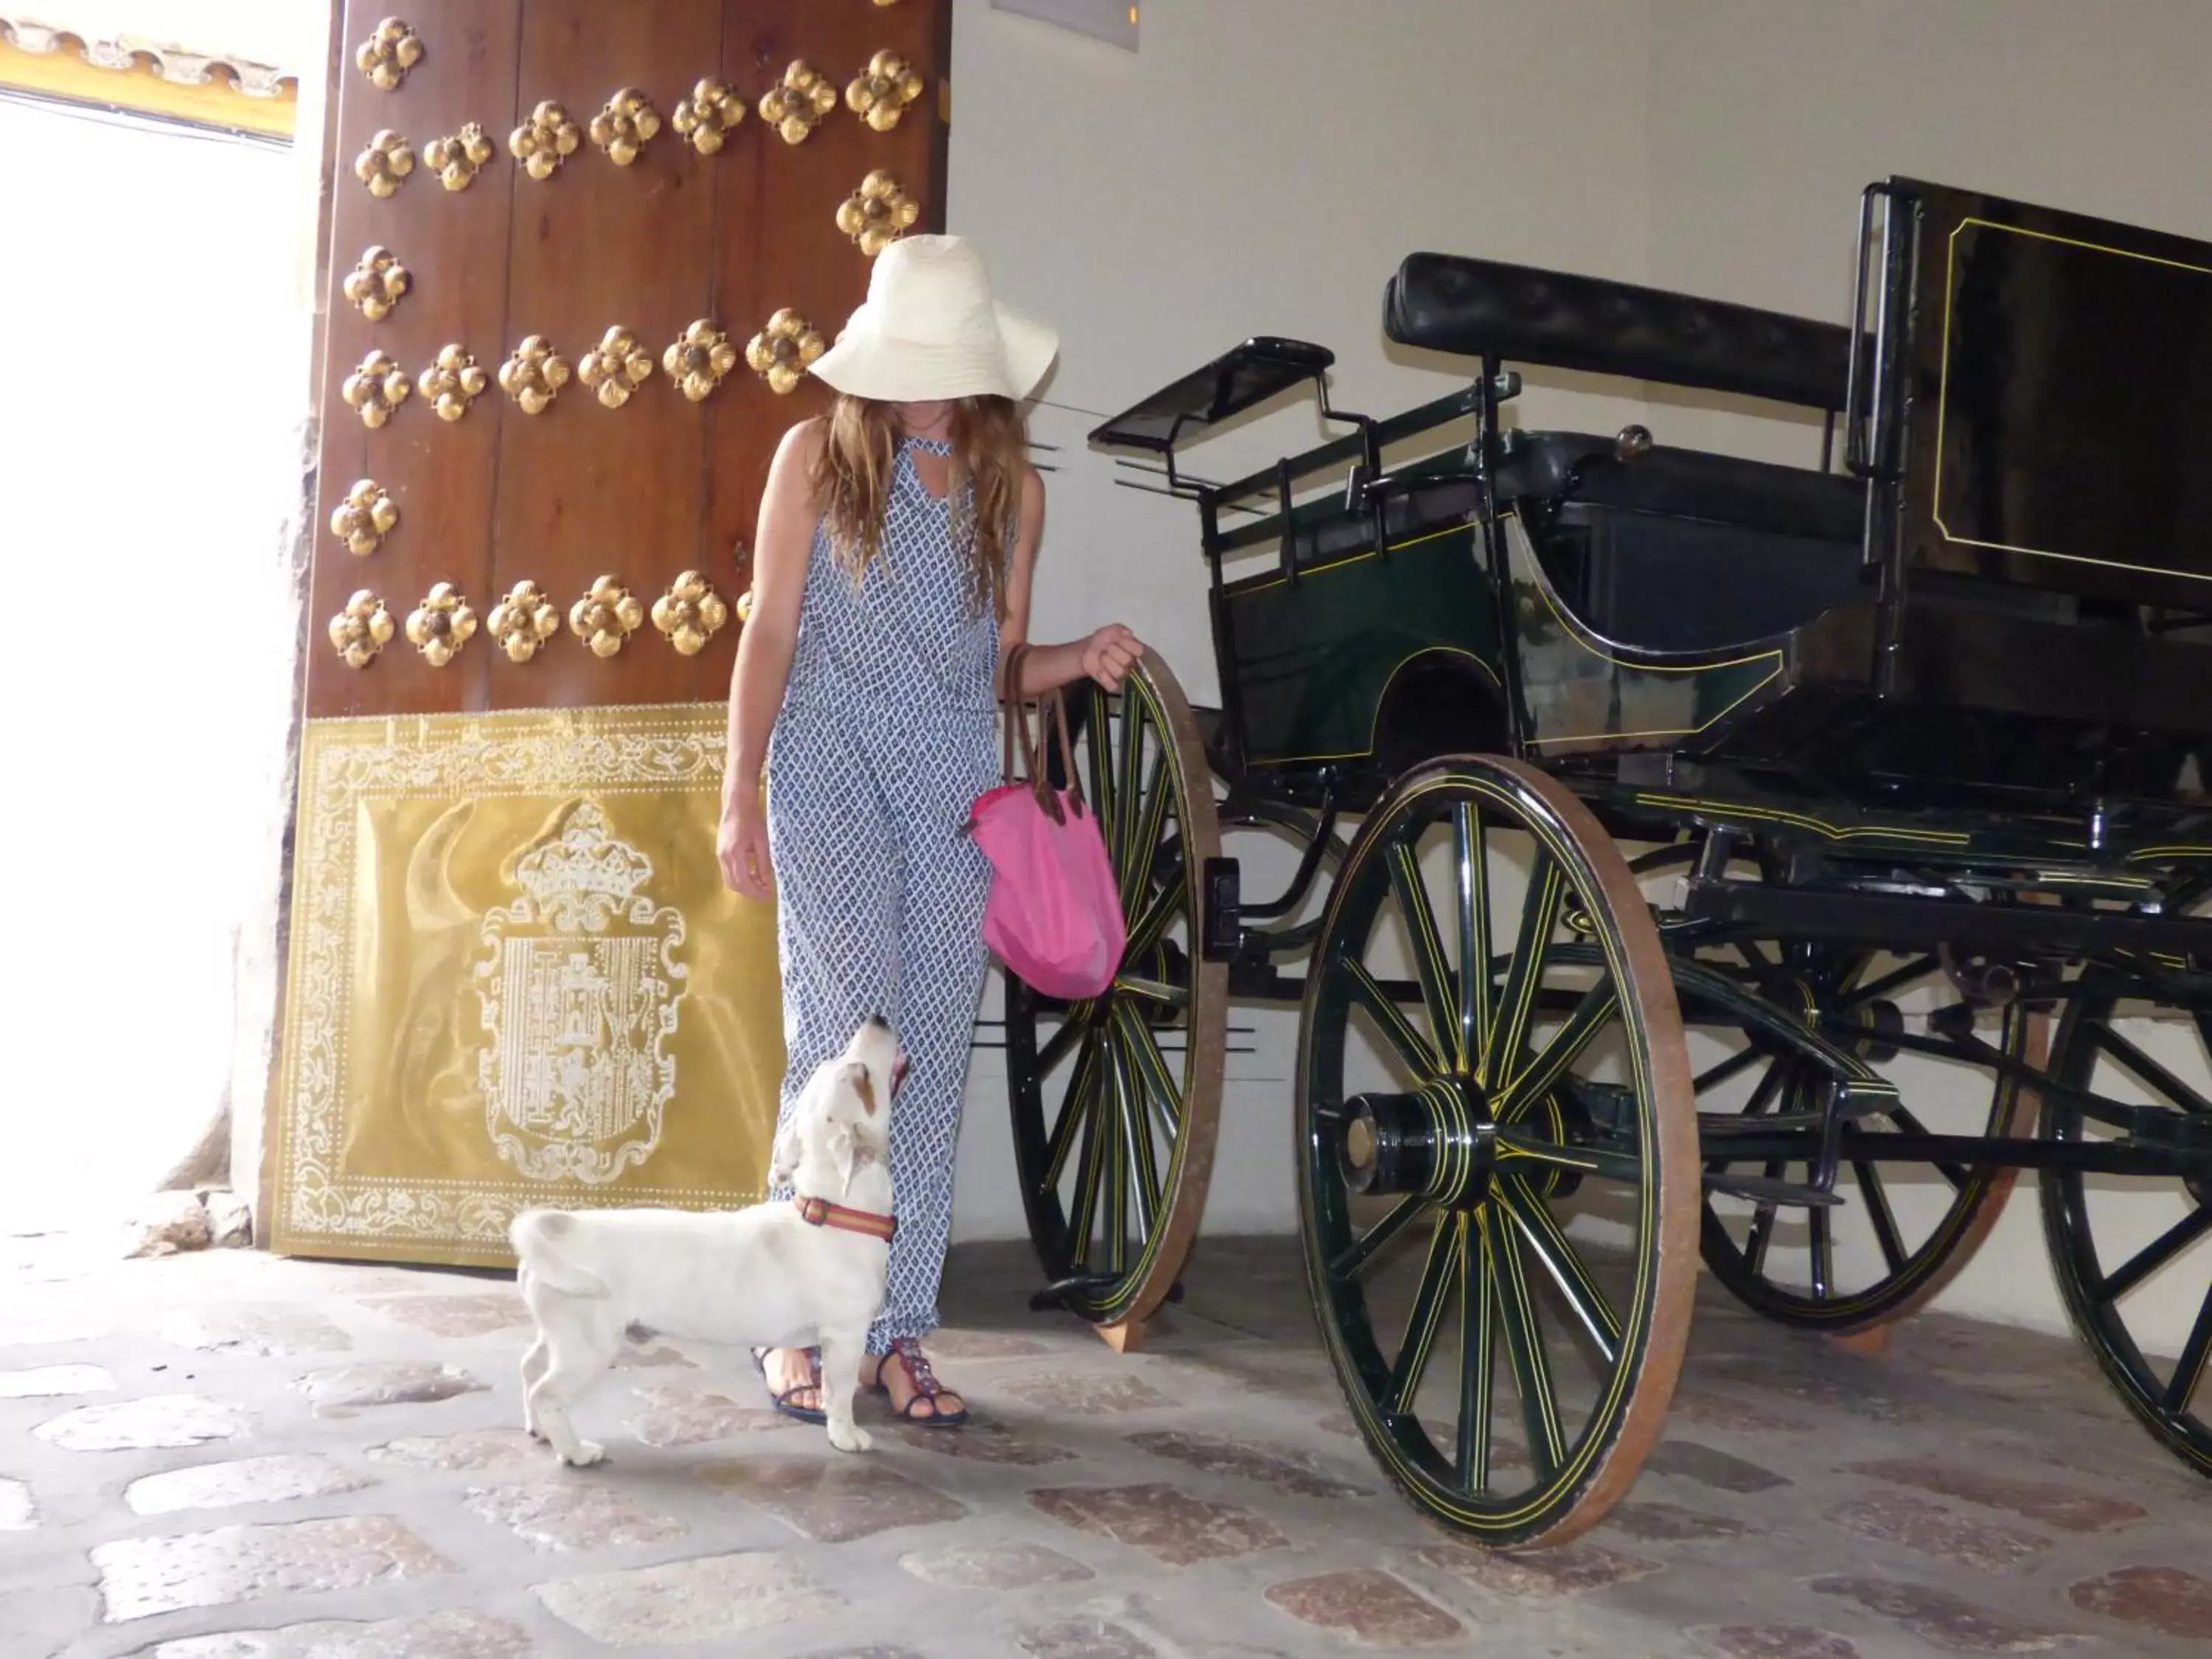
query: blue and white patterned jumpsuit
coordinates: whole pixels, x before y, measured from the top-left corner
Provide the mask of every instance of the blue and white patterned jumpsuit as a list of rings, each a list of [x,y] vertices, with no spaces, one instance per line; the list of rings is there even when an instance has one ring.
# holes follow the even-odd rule
[[[911,451],[949,453],[949,446],[909,437],[899,449],[879,553],[857,586],[820,527],[813,540],[787,693],[769,745],[768,824],[779,900],[779,939],[788,1064],[781,1103],[786,1119],[812,1070],[844,1048],[864,1019],[878,1012],[893,1022],[911,1066],[895,1104],[890,1145],[898,1227],[890,1252],[886,1308],[868,1337],[869,1352],[885,1353],[895,1339],[922,1339],[937,1327],[937,1292],[951,1221],[953,1166],[972,1030],[987,959],[981,929],[991,868],[965,830],[975,796],[1000,781],[995,743],[998,618],[971,598],[967,555],[955,543],[949,506],[921,483]]]

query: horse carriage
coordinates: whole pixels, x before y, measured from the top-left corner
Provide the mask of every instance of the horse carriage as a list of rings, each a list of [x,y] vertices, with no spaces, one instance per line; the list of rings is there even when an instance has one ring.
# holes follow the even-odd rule
[[[1094,442],[1142,453],[1198,511],[1223,707],[1194,712],[1156,657],[1118,695],[1078,697],[1076,759],[1120,878],[1130,945],[1112,991],[1071,1006],[1009,984],[1006,1036],[1018,1161],[1049,1302],[1127,1334],[1171,1295],[1196,1231],[1214,1152],[1231,1002],[1297,1003],[1296,1182],[1308,1289],[1331,1363],[1367,1448],[1419,1509],[1498,1546],[1564,1540],[1594,1524],[1631,1485],[1667,1413],[1686,1343],[1698,1264],[1759,1314],[1818,1332],[1863,1332],[1922,1306],[1974,1255],[2023,1170],[2037,1172],[2051,1265],[2075,1326],[2131,1413],[2176,1455],[2212,1474],[2212,822],[2203,775],[2212,756],[2212,245],[1900,179],[1864,194],[1851,327],[1468,258],[1414,254],[1388,288],[1389,338],[1470,362],[1466,389],[1381,421],[1333,407],[1323,348],[1254,338],[1098,428]],[[1685,392],[1790,406],[1820,463],[1795,467],[1668,446],[1639,424],[1609,437],[1510,426],[1518,365],[1645,382],[1660,414]],[[1186,441],[1308,385],[1345,435],[1233,482],[1202,483],[1180,464]],[[1255,900],[1223,830],[1284,837],[1297,852],[1284,891]]]

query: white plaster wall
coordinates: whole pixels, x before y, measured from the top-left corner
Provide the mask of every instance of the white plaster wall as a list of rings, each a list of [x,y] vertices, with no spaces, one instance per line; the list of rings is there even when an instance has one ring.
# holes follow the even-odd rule
[[[1402,254],[1419,247],[1464,252],[1626,278],[1840,320],[1846,307],[1857,193],[1871,179],[1901,172],[2212,237],[2212,198],[2200,186],[2212,125],[2201,76],[2212,54],[2212,8],[2197,0],[1162,0],[1147,7],[1133,56],[961,0],[956,17],[950,226],[985,243],[1002,294],[1060,325],[1064,356],[1033,426],[1054,471],[1036,609],[1040,637],[1063,636],[1120,617],[1159,645],[1199,702],[1216,695],[1192,515],[1183,505],[1115,487],[1112,465],[1081,441],[1096,421],[1250,333],[1282,333],[1334,346],[1340,402],[1385,414],[1451,387],[1453,363],[1387,349],[1378,329],[1381,289]],[[1291,1228],[1287,1017],[1243,1010],[1207,1225],[1217,1231]],[[1810,463],[1818,428],[1729,400],[1656,395],[1647,407],[1589,380],[1533,377],[1522,420],[1602,430],[1634,409],[1667,441]],[[956,1231],[963,1238],[1022,1234],[998,1056],[977,1054],[962,1148]],[[1948,1306],[2044,1327],[2063,1322],[2045,1261],[2030,1180]],[[1222,477],[1265,462],[1319,430],[1304,409],[1252,423],[1192,456],[1194,471]],[[1977,1107],[1963,1097],[1934,1105],[1948,1127]],[[2154,1323],[2181,1328],[2179,1299]]]

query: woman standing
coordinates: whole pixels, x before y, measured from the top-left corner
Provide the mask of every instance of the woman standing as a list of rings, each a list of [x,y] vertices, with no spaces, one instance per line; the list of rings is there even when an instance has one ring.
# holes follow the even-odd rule
[[[742,895],[776,897],[788,1065],[781,1102],[787,1115],[805,1079],[872,1014],[889,1018],[909,1054],[910,1074],[894,1104],[890,1142],[897,1215],[885,1310],[870,1335],[862,1376],[829,1382],[882,1389],[907,1419],[948,1428],[967,1419],[964,1402],[935,1380],[921,1342],[934,1328],[970,1036],[986,963],[981,926],[991,870],[964,829],[975,796],[999,782],[994,712],[1005,653],[1025,638],[1044,500],[1017,402],[1034,391],[1057,352],[1055,332],[993,301],[981,256],[961,238],[917,236],[895,242],[877,258],[866,300],[812,371],[839,394],[830,415],[793,427],[779,445],[763,496],[754,551],[752,602],[734,670],[719,857],[727,882]],[[1075,642],[1033,648],[1022,658],[1020,694],[1032,696],[1087,676],[1114,690],[1143,648],[1127,629],[1112,625]],[[817,1352],[765,1355],[770,1395],[790,1414],[820,1421],[824,1383]]]

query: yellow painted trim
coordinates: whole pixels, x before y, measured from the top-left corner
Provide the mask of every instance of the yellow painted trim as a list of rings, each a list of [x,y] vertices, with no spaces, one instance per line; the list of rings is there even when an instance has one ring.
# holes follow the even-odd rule
[[[288,80],[280,96],[259,97],[240,92],[234,85],[220,82],[203,86],[183,85],[163,77],[149,53],[137,53],[129,70],[95,67],[70,48],[49,53],[33,53],[0,38],[0,87],[71,102],[132,110],[203,125],[291,139],[297,117],[297,82]]]
[[[1276,757],[1251,763],[1255,769],[1288,765],[1368,758],[1376,751],[1376,737],[1381,711],[1396,679],[1410,664],[1427,656],[1448,656],[1462,658],[1474,664],[1498,691],[1504,690],[1495,670],[1477,653],[1455,646],[1426,645],[1406,655],[1393,666],[1376,700],[1368,746],[1361,750]]]
[[[1943,520],[1942,509],[1944,444],[1947,417],[1953,296],[1955,288],[1956,241],[1968,227],[1978,227],[2210,276],[2209,268],[1971,216],[1963,218],[1947,238],[1945,310],[1939,387],[1936,483],[1930,516],[1941,535],[1950,544],[2179,580],[2212,582],[2212,574],[2185,571],[1954,535]]]
[[[1296,580],[1301,581],[1376,558],[1376,550],[1371,548],[1323,563],[1298,568]],[[1479,526],[1472,520],[1387,544],[1387,550],[1393,553],[1416,547],[1444,537],[1474,532]],[[1235,599],[1289,584],[1292,579],[1285,574],[1271,577],[1247,579],[1245,582],[1226,585],[1224,591],[1226,598]]]
[[[1634,796],[1638,805],[1692,811],[1705,811],[1719,816],[1751,818],[1783,823],[1814,831],[1828,840],[1844,841],[1863,838],[1915,841],[1945,846],[1960,846],[1970,843],[1970,833],[1872,826],[1838,826],[1808,815],[1777,809],[1646,792]]]

